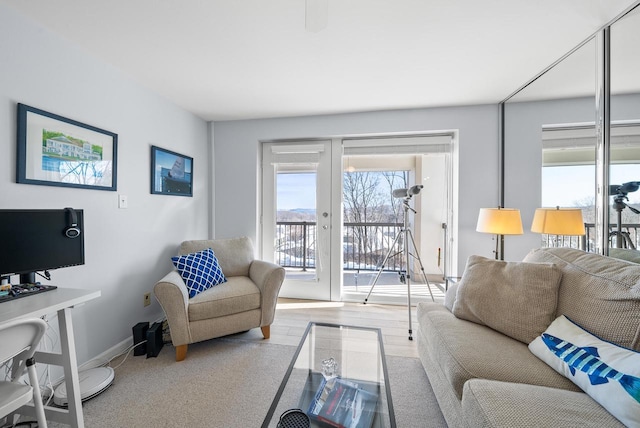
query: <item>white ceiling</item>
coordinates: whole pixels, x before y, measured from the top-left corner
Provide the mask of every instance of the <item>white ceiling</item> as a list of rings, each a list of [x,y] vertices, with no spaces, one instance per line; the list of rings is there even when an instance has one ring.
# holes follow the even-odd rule
[[[138,82],[206,120],[226,120],[308,115],[409,108],[497,103],[637,1],[623,0],[328,0],[328,25],[317,32],[305,31],[305,0],[0,0],[5,4],[81,47],[96,57],[122,70]]]

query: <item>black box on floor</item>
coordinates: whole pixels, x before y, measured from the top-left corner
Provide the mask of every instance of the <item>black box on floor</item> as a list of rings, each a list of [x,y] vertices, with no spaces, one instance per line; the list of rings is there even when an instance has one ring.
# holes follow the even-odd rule
[[[158,355],[164,344],[162,336],[162,323],[158,323],[156,322],[149,328],[146,334],[147,344],[146,342],[147,354],[147,358],[151,357],[155,357]]]
[[[149,322],[140,322],[133,327],[133,340],[134,346],[147,339],[147,333],[149,326]],[[146,342],[134,348],[134,356],[143,355],[147,353],[146,347]]]

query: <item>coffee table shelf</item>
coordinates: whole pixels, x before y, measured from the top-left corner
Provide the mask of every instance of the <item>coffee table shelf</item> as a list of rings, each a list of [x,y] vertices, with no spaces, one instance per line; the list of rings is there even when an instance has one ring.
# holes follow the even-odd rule
[[[369,390],[374,387],[378,396],[373,422],[364,428],[395,428],[396,424],[391,396],[381,331],[375,328],[311,322],[307,327],[262,425],[263,428],[276,427],[281,416],[286,410],[297,409],[307,412],[322,381],[322,361],[332,357],[338,364],[337,374],[342,378],[355,382]],[[312,420],[311,427],[322,427],[319,422]],[[353,428],[361,428],[359,424],[352,424]]]

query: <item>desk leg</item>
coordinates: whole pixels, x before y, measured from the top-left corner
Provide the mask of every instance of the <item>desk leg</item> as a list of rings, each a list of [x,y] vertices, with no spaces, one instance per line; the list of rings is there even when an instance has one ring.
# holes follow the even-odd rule
[[[84,422],[82,409],[78,370],[77,369],[77,358],[71,316],[71,308],[66,308],[58,311],[58,316],[61,344],[62,357],[68,401],[69,418],[69,422],[72,428],[84,428]]]

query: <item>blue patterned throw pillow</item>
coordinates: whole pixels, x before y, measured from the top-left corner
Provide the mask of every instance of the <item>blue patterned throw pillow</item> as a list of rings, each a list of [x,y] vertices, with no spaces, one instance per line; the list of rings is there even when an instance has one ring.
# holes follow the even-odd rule
[[[550,325],[544,333],[529,344],[529,349],[538,357],[557,371],[572,381],[626,426],[640,427],[640,352],[624,348],[601,339],[587,331],[564,316],[560,316]]]
[[[210,248],[202,251],[185,255],[172,257],[173,263],[183,279],[189,292],[189,298],[193,298],[198,294],[216,285],[226,282],[227,280],[223,273],[212,249]]]

